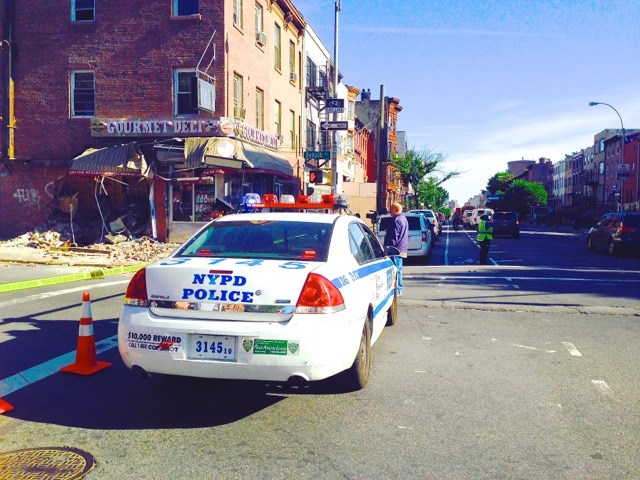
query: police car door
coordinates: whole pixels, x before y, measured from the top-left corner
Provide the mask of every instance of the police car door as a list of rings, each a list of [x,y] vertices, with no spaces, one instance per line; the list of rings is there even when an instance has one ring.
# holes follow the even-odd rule
[[[371,338],[372,345],[376,340],[386,325],[386,311],[392,303],[395,286],[395,268],[389,258],[385,256],[380,243],[373,232],[363,222],[352,222],[349,226],[349,240],[351,252],[360,266],[357,274],[362,285],[360,291],[366,301],[361,308],[373,307],[373,326]]]

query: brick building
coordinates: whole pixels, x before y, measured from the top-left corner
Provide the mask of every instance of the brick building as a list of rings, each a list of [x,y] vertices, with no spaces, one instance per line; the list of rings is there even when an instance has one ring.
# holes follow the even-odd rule
[[[251,4],[229,0],[218,2],[198,2],[194,0],[160,0],[152,2],[54,2],[2,0],[2,20],[2,167],[0,171],[0,237],[20,234],[44,220],[70,198],[77,200],[76,220],[101,218],[100,234],[112,220],[129,216],[131,205],[138,204],[138,223],[148,222],[158,239],[180,241],[205,222],[213,197],[223,197],[237,206],[246,192],[297,193],[300,186],[301,144],[302,40],[307,23],[289,0],[257,0]]]
[[[403,203],[406,192],[400,173],[391,162],[397,153],[397,134],[396,130],[398,114],[402,109],[399,98],[385,96],[382,105],[380,100],[371,100],[371,90],[362,90],[361,95],[361,100],[357,102],[355,107],[356,115],[365,126],[371,130],[368,140],[367,151],[367,167],[366,174],[368,182],[377,183],[378,188],[377,199],[377,211],[388,210],[392,202]]]

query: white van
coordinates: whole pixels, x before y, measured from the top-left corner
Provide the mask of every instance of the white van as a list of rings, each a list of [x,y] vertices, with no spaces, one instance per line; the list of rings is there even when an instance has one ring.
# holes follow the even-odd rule
[[[477,228],[477,226],[479,222],[481,216],[486,214],[493,215],[495,211],[489,208],[477,208],[475,209],[474,209],[470,218],[470,226],[473,228]]]

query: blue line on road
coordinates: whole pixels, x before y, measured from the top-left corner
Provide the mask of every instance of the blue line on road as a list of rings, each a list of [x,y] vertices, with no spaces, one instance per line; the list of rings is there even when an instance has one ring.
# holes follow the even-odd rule
[[[25,370],[7,378],[0,380],[0,398],[27,386],[44,379],[58,372],[64,366],[74,363],[76,352],[72,351],[38,365]],[[96,353],[100,353],[111,349],[117,347],[117,335],[107,338],[96,343]]]

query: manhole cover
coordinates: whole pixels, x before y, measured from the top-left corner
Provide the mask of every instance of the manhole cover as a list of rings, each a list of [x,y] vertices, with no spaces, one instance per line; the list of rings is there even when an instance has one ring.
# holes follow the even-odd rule
[[[80,479],[95,466],[95,459],[88,453],[78,449],[67,447],[45,447],[19,450],[4,453],[0,453],[0,479],[5,480],[71,480]]]

